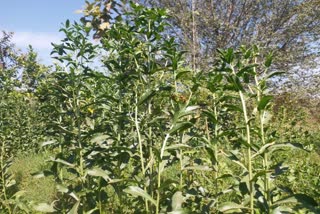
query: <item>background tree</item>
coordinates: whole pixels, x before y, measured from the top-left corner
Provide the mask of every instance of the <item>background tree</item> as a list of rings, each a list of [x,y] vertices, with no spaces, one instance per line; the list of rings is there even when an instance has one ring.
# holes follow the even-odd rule
[[[17,68],[19,67],[17,61],[18,52],[15,48],[15,46],[11,41],[13,34],[12,32],[7,33],[9,32],[2,31],[2,35],[0,38],[0,88],[2,89],[11,90],[16,86],[18,85],[18,82],[16,78],[18,73],[18,69]]]
[[[204,65],[211,58],[217,48],[236,48],[241,45],[256,43],[269,50],[276,50],[277,55],[280,60],[278,65],[285,66],[295,66],[303,61],[304,63],[319,55],[316,43],[320,40],[320,0],[285,0],[287,1],[275,0],[249,1],[245,0],[235,1],[222,1],[212,0],[208,1],[198,0],[179,0],[175,1],[163,0],[135,0],[135,2],[156,7],[160,7],[168,9],[171,16],[172,32],[188,50],[192,50],[194,45],[193,40],[194,36],[197,41],[197,58],[202,60]],[[99,25],[93,24],[99,31],[108,25],[102,22],[110,22],[112,17],[112,13],[119,12],[119,6],[124,7],[128,1],[96,0],[92,4],[88,3],[83,10],[85,17],[92,16],[92,23],[99,21]],[[204,56],[207,60],[203,61]]]
[[[31,45],[29,45],[28,49],[26,54],[22,54],[18,59],[18,61],[22,68],[21,73],[21,78],[22,88],[27,91],[30,92],[34,92],[38,85],[40,80],[44,78],[46,74],[49,70],[49,67],[41,64],[38,61],[38,55],[35,51]]]
[[[190,51],[192,42],[193,17],[195,23],[197,32],[198,54],[198,59],[211,58],[217,48],[226,48],[231,47],[235,48],[242,44],[247,44],[256,43],[265,48],[275,50],[279,61],[278,66],[295,66],[301,62],[305,62],[317,55],[315,43],[319,40],[320,0],[306,0],[302,1],[294,0],[288,0],[284,1],[278,0],[273,1],[269,0],[255,1],[240,0],[224,1],[210,0],[212,1],[192,0],[185,1],[183,0],[174,1],[162,0],[141,1],[152,6],[163,7],[169,9],[172,16],[172,23],[174,28],[178,28],[180,30],[175,30],[176,34]]]
[[[8,67],[10,62],[13,61],[13,54],[12,49],[13,51],[14,44],[11,43],[11,39],[13,35],[13,33],[12,32],[8,32],[2,31],[2,35],[0,39],[0,68],[2,69],[6,69],[4,68]]]

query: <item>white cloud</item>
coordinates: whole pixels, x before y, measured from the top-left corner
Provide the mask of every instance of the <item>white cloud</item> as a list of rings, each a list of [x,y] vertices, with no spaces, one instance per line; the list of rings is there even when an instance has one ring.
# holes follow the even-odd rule
[[[51,50],[52,48],[51,42],[56,43],[57,43],[61,40],[61,36],[57,33],[37,32],[15,32],[12,41],[18,48],[22,48],[23,49],[27,47],[28,45],[32,45],[35,49],[40,50]]]

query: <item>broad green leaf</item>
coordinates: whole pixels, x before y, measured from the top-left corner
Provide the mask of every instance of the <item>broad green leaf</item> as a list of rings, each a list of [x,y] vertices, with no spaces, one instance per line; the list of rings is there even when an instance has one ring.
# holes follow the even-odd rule
[[[230,174],[224,174],[220,176],[216,179],[223,179],[221,180],[228,178],[234,178],[234,175]]]
[[[53,204],[50,205],[46,203],[42,203],[35,205],[33,208],[34,210],[45,213],[52,213],[57,211],[54,209]]]
[[[79,197],[73,192],[72,191],[69,195],[75,199],[76,201],[80,201]]]
[[[56,186],[56,190],[57,188],[58,192],[66,193],[69,192],[69,189],[66,187],[59,184],[57,185]]]
[[[225,107],[230,111],[235,111],[242,112],[242,108],[238,106],[230,104],[227,104],[223,106]]]
[[[50,141],[43,142],[41,145],[43,148],[43,146],[52,145],[57,143],[58,142],[54,140],[50,140]]]
[[[187,214],[191,212],[186,211],[183,209],[179,210],[173,211],[170,212],[167,212],[167,214]]]
[[[103,134],[99,134],[95,136],[91,139],[91,143],[95,143],[99,144],[105,141],[111,136]]]
[[[231,75],[233,76],[227,76],[226,78],[229,83],[230,83],[229,85],[225,85],[225,88],[229,90],[236,91],[243,91],[243,87],[241,82],[238,76]]]
[[[166,179],[165,177],[164,179],[161,183],[161,185],[159,189],[160,193],[161,191],[165,191],[173,186],[175,186],[179,185],[179,182],[176,180],[175,180],[168,178]]]
[[[95,168],[93,169],[87,170],[88,175],[101,177],[104,178],[105,181],[108,182],[112,179],[109,176],[110,172],[103,170],[100,168]]]
[[[233,212],[241,212],[241,208],[245,208],[243,206],[232,202],[225,202],[227,203],[222,203],[222,204],[218,206],[218,210],[221,212],[222,212],[226,213],[230,211]]]
[[[295,195],[287,197],[283,199],[277,200],[279,201],[274,202],[274,205],[277,205],[289,203],[299,203],[307,206],[311,206],[315,207],[318,206],[318,203],[311,197],[304,194],[295,194]]]
[[[271,142],[271,143],[266,144],[261,147],[260,148],[253,156],[252,154],[252,159],[253,159],[259,155],[261,155],[265,153],[269,147],[275,144],[275,142]]]
[[[91,214],[98,210],[97,206],[96,208],[93,209],[86,212],[84,213],[87,214]]]
[[[253,179],[252,177],[252,181],[256,181],[259,177],[263,176],[268,173],[272,171],[268,170],[270,171],[265,170],[261,170],[255,173],[254,174]]]
[[[70,214],[78,214],[78,210],[80,203],[79,199],[73,206],[72,209],[67,213]]]
[[[164,149],[167,150],[172,150],[186,148],[191,148],[191,147],[185,144],[173,144],[175,145],[168,146]]]
[[[176,80],[180,79],[180,78],[189,73],[191,72],[189,71],[182,71],[177,73],[175,79],[176,77]]]
[[[215,123],[219,122],[216,120],[216,117],[213,112],[212,112],[208,110],[205,110],[201,112],[208,117],[211,122]]]
[[[267,79],[272,78],[272,77],[281,75],[285,73],[286,72],[274,72],[270,74],[267,76]]]
[[[71,20],[67,19],[65,25],[66,28],[69,28],[70,26],[70,21]]]
[[[143,94],[140,98],[138,102],[138,105],[142,105],[140,104],[144,103],[150,99],[154,96],[155,96],[156,92],[156,90],[149,90]]]
[[[27,193],[27,191],[23,190],[17,192],[12,196],[15,198],[19,198]]]
[[[234,58],[234,50],[232,48],[228,48],[227,51],[226,50],[223,54],[223,57],[226,63],[227,62],[229,64],[231,64]]]
[[[305,151],[308,152],[309,152],[308,150],[304,149],[303,145],[299,143],[282,143],[280,144],[276,144],[272,145],[267,148],[267,153],[271,153],[277,150],[280,150],[286,148],[300,149]]]
[[[75,165],[68,162],[59,158],[56,159],[54,158],[49,159],[53,162],[61,163],[67,166],[71,167],[75,167]]]
[[[228,158],[233,162],[237,164],[247,171],[248,171],[247,167],[242,163],[241,162],[239,158],[237,157],[236,153],[231,151],[228,156],[227,154],[226,157]]]
[[[184,198],[181,191],[177,191],[177,193],[176,191],[172,197],[171,201],[171,205],[172,211],[178,211],[182,209],[182,205],[184,201]]]
[[[264,65],[267,67],[270,67],[272,63],[273,57],[272,53],[271,53],[267,55]]]
[[[188,106],[185,110],[185,112],[190,112],[201,108],[201,107],[197,105],[198,106]]]
[[[182,123],[178,123],[169,130],[169,134],[172,134],[177,132],[181,132],[193,126],[193,123],[189,122],[180,122]]]
[[[217,160],[217,156],[216,158],[215,153],[213,149],[207,146],[205,148],[210,157],[210,159],[213,165],[217,163],[218,161]]]
[[[279,214],[288,213],[292,213],[294,212],[291,208],[283,206],[280,206],[276,208],[271,211],[271,214]]]
[[[192,170],[207,171],[212,171],[212,167],[211,169],[209,166],[203,165],[196,165],[194,166],[189,166],[184,168],[184,170]]]
[[[260,101],[258,105],[258,110],[260,111],[265,109],[267,105],[273,97],[274,96],[263,96]]]
[[[35,178],[41,178],[46,177],[54,174],[50,171],[46,170],[42,171],[33,173],[30,174]]]
[[[11,176],[5,180],[5,187],[8,188],[16,184],[16,180],[12,178],[14,177],[12,176]]]
[[[253,72],[253,68],[257,67],[259,65],[257,64],[252,64],[247,66],[246,66],[242,68],[237,72],[237,76],[239,76],[239,77],[243,75],[244,73],[248,73],[254,75],[255,73]]]
[[[147,193],[142,189],[140,187],[134,186],[130,186],[123,191],[125,192],[132,195],[136,197],[142,197],[147,200],[149,201],[156,206],[157,202]]]
[[[159,165],[159,171],[160,175],[165,169],[166,164],[167,166],[168,161],[169,160],[162,160]]]

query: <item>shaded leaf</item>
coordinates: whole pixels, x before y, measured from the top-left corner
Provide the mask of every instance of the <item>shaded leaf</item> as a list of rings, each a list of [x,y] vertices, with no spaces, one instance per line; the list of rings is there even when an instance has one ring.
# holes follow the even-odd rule
[[[258,109],[259,111],[264,110],[267,105],[269,102],[273,97],[274,96],[263,96],[260,101],[258,105]]]
[[[287,197],[283,199],[277,200],[279,201],[274,202],[274,206],[275,205],[290,203],[298,203],[309,206],[314,206],[314,207],[318,206],[318,203],[311,197],[304,194],[295,194],[295,195]]]
[[[272,53],[271,53],[267,55],[264,65],[267,67],[270,67],[272,63],[273,57]]]
[[[178,123],[170,129],[168,133],[171,134],[178,132],[181,132],[193,126],[193,123],[189,122],[180,122],[182,123]]]
[[[173,144],[175,145],[168,146],[164,149],[167,150],[172,150],[184,148],[191,148],[191,147],[185,144]]]
[[[155,96],[156,92],[155,90],[149,90],[143,94],[140,98],[138,102],[138,105],[142,105],[141,104],[146,102],[154,96]]]
[[[278,76],[283,74],[286,72],[274,72],[270,74],[270,76],[269,74],[267,78],[269,78],[267,79],[271,78],[275,76]]]
[[[78,210],[80,203],[79,199],[73,206],[72,209],[67,213],[70,214],[78,214]]]

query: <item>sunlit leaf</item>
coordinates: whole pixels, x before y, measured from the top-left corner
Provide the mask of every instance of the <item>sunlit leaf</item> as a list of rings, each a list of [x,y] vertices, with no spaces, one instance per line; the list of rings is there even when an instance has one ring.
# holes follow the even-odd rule
[[[78,210],[80,203],[80,201],[78,201],[73,205],[72,209],[67,213],[70,214],[78,214]]]
[[[184,170],[193,170],[206,171],[210,171],[213,169],[208,166],[202,165],[194,165],[196,166],[192,166],[184,167]]]
[[[220,206],[219,204],[218,210],[221,212],[230,212],[228,211],[237,212],[241,212],[241,208],[245,208],[243,206],[232,202],[228,202],[224,203],[223,202]]]
[[[38,204],[33,207],[34,209],[34,210],[45,213],[51,213],[56,212],[56,211],[53,206],[53,204],[50,205],[46,203],[41,203],[39,204]]]
[[[58,184],[56,187],[59,193],[60,192],[65,193],[69,192],[69,189],[66,187],[62,185]]]
[[[184,198],[181,191],[178,191],[174,193],[171,200],[171,205],[172,211],[177,211],[181,210],[183,202],[184,202]]]
[[[43,146],[52,145],[57,143],[57,141],[53,140],[48,141],[44,142],[40,145]]]
[[[142,197],[147,200],[151,202],[151,203],[155,205],[157,204],[155,200],[147,193],[142,189],[140,187],[134,186],[129,186],[128,188],[123,191],[125,192],[132,195],[136,197]]]
[[[110,172],[103,170],[100,168],[92,168],[94,169],[87,170],[88,175],[101,177],[105,179],[103,180],[107,180],[105,181],[108,182],[112,179],[109,176]]]

